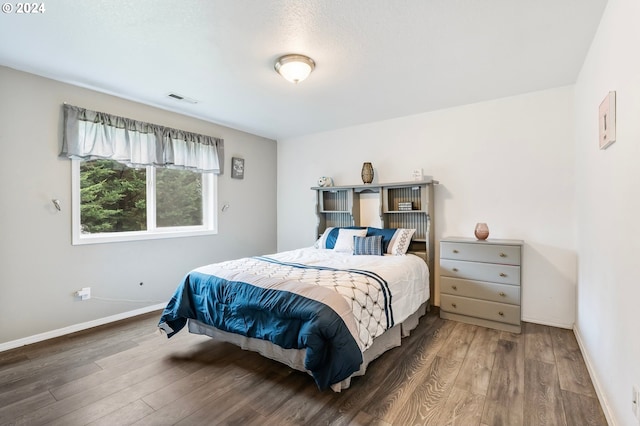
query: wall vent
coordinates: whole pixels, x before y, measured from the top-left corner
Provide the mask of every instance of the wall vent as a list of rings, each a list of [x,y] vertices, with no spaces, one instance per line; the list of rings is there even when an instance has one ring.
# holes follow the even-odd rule
[[[184,96],[179,94],[173,93],[169,93],[167,96],[176,100],[187,102],[193,104],[197,104],[198,102],[197,100],[190,98]]]

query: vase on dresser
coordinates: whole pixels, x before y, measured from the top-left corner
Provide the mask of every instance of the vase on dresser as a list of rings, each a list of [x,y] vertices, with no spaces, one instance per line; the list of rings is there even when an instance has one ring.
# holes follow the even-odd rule
[[[489,234],[489,229],[487,224],[485,223],[477,223],[475,229],[474,233],[475,235],[478,240],[485,240],[488,238]]]

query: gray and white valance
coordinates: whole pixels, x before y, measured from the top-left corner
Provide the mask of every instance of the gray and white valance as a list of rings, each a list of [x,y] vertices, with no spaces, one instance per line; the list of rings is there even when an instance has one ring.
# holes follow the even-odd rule
[[[60,155],[75,159],[91,160],[96,159],[111,159],[131,167],[140,167],[151,166],[184,169],[201,172],[223,173],[224,157],[224,140],[218,138],[179,130],[64,104],[64,115],[63,143]]]

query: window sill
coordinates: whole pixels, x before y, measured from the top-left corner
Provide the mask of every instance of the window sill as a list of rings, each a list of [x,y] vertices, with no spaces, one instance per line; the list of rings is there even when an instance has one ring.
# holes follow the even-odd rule
[[[152,232],[126,232],[107,234],[87,234],[73,235],[72,245],[79,245],[98,244],[122,242],[140,241],[149,240],[175,238],[201,236],[218,234],[217,230],[213,229],[204,230],[200,228],[187,230],[186,229],[176,230],[175,229]]]

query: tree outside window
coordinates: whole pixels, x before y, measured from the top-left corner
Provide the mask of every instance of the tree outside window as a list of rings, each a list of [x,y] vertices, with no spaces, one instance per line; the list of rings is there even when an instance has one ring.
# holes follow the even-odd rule
[[[129,239],[144,239],[144,234],[160,234],[167,237],[170,232],[179,233],[183,231],[193,232],[204,231],[208,233],[216,232],[213,223],[213,176],[186,170],[150,167],[135,169],[111,160],[101,160],[82,161],[78,160],[79,177],[77,187],[79,191],[80,233],[79,238],[74,237],[74,243],[82,243],[81,239],[89,239],[94,236],[103,238],[117,235],[132,234],[140,238],[126,238]]]

